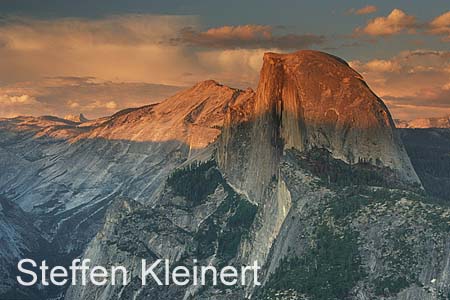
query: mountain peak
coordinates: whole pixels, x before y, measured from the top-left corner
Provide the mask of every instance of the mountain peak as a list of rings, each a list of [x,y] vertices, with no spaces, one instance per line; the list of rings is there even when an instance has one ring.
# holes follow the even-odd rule
[[[243,91],[225,86],[213,80],[207,80],[198,83],[192,87],[178,93],[159,103],[121,112],[114,115],[106,122],[85,134],[91,138],[103,138],[113,140],[130,140],[136,142],[171,142],[176,141],[188,146],[192,151],[206,147],[216,139],[220,133],[228,107],[244,101],[254,94],[252,90]]]
[[[213,87],[222,87],[223,85],[214,80],[210,79],[211,80],[207,80],[199,82],[193,86],[194,89],[198,89],[201,88],[201,89]]]
[[[388,167],[395,171],[399,178],[412,183],[420,183],[401,141],[395,131],[395,127],[389,111],[383,101],[372,92],[361,75],[351,68],[344,60],[329,54],[317,51],[305,50],[288,54],[266,53],[255,98],[252,138],[259,139],[253,143],[257,149],[275,147],[276,149],[267,152],[267,160],[287,149],[295,149],[301,152],[319,148],[327,149],[334,157],[352,165],[362,160],[378,166]],[[262,159],[260,154],[255,160],[255,164]]]
[[[78,123],[83,123],[89,121],[81,112],[79,115],[66,115],[64,118],[64,119]]]

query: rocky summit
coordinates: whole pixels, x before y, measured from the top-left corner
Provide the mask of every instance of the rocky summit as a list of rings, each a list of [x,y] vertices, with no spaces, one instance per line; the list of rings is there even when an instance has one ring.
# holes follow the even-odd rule
[[[392,119],[388,110],[382,101],[370,89],[359,74],[349,67],[345,61],[331,55],[314,51],[302,51],[292,54],[281,54],[267,53],[264,57],[264,64],[261,72],[256,101],[255,113],[259,118],[264,115],[275,116],[280,138],[283,142],[283,149],[294,149],[301,151],[317,148],[328,149],[333,156],[350,164],[362,161],[391,168],[404,180],[417,183],[419,182],[401,142],[395,133]],[[261,122],[265,121],[263,116]]]
[[[439,190],[439,182],[448,182],[448,173],[442,171],[442,163],[424,164],[423,157],[438,145],[444,159],[446,149],[440,137],[447,139],[450,134],[442,128],[439,137],[432,133],[418,134],[397,130],[386,106],[370,89],[361,76],[342,59],[318,51],[301,51],[290,54],[265,53],[257,91],[229,88],[209,79],[158,104],[123,110],[109,117],[77,123],[54,117],[0,119],[0,195],[0,232],[12,251],[0,250],[0,261],[9,261],[0,286],[0,298],[26,296],[36,299],[268,299],[402,299],[450,299],[450,203],[446,193]],[[54,257],[50,263],[69,265],[73,258],[91,259],[93,265],[122,265],[130,272],[128,285],[77,285],[54,288],[22,288],[14,282],[14,265],[24,254],[34,257]],[[141,285],[140,262],[143,258],[149,262],[167,258],[173,265],[192,265],[194,260],[203,265],[250,265],[256,260],[262,267],[259,274],[260,286]],[[428,137],[428,148],[419,145],[421,136]],[[13,216],[19,216],[25,222],[16,223]]]
[[[89,121],[83,114],[78,114],[80,115],[66,115],[64,118],[64,119],[78,123],[83,123]]]

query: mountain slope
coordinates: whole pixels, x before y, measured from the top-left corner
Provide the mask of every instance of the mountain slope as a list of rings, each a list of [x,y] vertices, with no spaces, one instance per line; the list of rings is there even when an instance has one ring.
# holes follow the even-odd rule
[[[211,79],[200,83],[158,104],[144,107],[131,111],[116,114],[107,122],[84,135],[79,136],[78,139],[89,138],[87,139],[102,138],[110,140],[126,140],[136,142],[155,142],[180,141],[194,149],[203,148],[216,139],[220,132],[227,107],[239,97],[244,97],[247,93],[252,94],[252,90],[246,92],[221,85]]]
[[[34,216],[35,224],[44,234],[57,255],[78,256],[84,249],[87,243],[99,230],[106,210],[117,197],[124,196],[144,203],[152,203],[163,188],[162,183],[171,171],[191,156],[201,155],[204,147],[215,140],[220,131],[227,106],[241,97],[246,97],[254,92],[228,88],[213,81],[205,81],[158,104],[122,111],[110,117],[79,123],[53,117],[22,117],[0,120],[0,192]]]

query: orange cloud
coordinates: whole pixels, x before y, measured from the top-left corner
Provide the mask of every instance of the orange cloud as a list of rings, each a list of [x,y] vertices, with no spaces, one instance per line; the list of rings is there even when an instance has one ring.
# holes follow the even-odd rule
[[[82,112],[91,118],[103,116],[125,108],[141,106],[160,101],[172,95],[181,89],[180,87],[159,85],[146,83],[132,83],[100,81],[91,77],[56,77],[39,80],[17,83],[0,87],[0,117],[22,115],[39,115],[48,114],[62,116],[69,114],[77,115]]]
[[[399,9],[395,9],[386,17],[379,17],[372,19],[367,22],[366,26],[362,28],[358,28],[355,30],[357,34],[367,34],[371,36],[389,36],[399,34],[406,31],[407,32],[412,33],[418,25],[414,16],[406,14],[406,13]]]
[[[198,59],[203,65],[208,66],[210,74],[209,73],[208,78],[220,78],[230,86],[243,88],[252,87],[256,87],[259,78],[259,74],[263,61],[262,59],[265,52],[280,52],[280,49],[214,49],[198,52],[197,55]]]
[[[446,12],[432,20],[429,24],[429,33],[437,35],[443,35],[443,41],[448,42],[450,42],[450,11]]]
[[[207,31],[200,32],[190,27],[185,28],[180,31],[180,37],[173,39],[172,42],[176,44],[185,44],[209,48],[222,48],[229,49],[242,48],[266,48],[289,49],[295,49],[308,48],[314,45],[323,44],[325,41],[325,37],[311,34],[304,34],[300,35],[294,34],[276,34],[271,26],[263,25],[243,25],[239,26],[226,26],[208,29]]]
[[[176,85],[181,84],[184,78],[181,74],[195,70],[207,73],[200,69],[195,57],[189,50],[182,47],[175,47],[164,42],[171,36],[176,36],[181,29],[197,22],[191,17],[135,15],[130,16],[112,17],[98,20],[76,19],[67,19],[43,20],[16,18],[10,19],[0,24],[0,70],[0,81],[8,83],[38,79],[42,77],[67,76],[83,77],[87,75],[106,80],[116,81],[151,82]]]
[[[391,72],[398,71],[400,68],[398,62],[389,60],[382,60],[376,59],[368,62],[367,62],[365,66],[368,70],[376,72]]]
[[[349,12],[356,15],[363,15],[375,13],[378,9],[376,6],[372,5],[368,5],[359,9],[351,9]]]
[[[450,111],[450,89],[448,88],[450,84],[450,51],[414,50],[416,51],[404,51],[395,56],[388,59],[380,60],[370,60],[365,62],[357,61],[350,62],[351,66],[361,73],[376,93],[385,100],[396,118],[411,119],[416,117],[433,116],[438,116]]]
[[[225,26],[216,28],[212,28],[201,34],[207,37],[213,38],[224,39],[233,39],[235,38],[245,40],[250,40],[260,38],[264,38],[268,39],[272,37],[272,27],[265,25],[244,25],[240,26]]]
[[[31,114],[34,109],[39,109],[39,102],[32,96],[26,94],[14,95],[4,94],[0,96],[0,117],[14,117],[21,114]]]
[[[253,69],[263,59],[260,55],[264,50],[283,51],[275,46],[285,47],[304,46],[323,41],[321,37],[311,36],[281,35],[275,34],[270,26],[258,25],[228,26],[207,30],[204,34],[194,29],[199,26],[195,17],[139,15],[129,15],[94,20],[70,18],[47,20],[40,20],[25,18],[10,18],[0,24],[0,82],[7,86],[16,82],[38,81],[45,77],[83,77],[90,76],[101,81],[122,82],[148,82],[168,85],[185,86],[191,85],[206,78],[212,78],[221,82],[241,87],[255,84],[257,72]],[[197,44],[206,45],[200,49],[180,40],[180,32],[189,28],[195,35],[200,34],[200,39]],[[244,58],[240,64],[234,64],[233,70],[223,63],[225,59],[233,60],[240,57]],[[248,49],[234,49],[233,44],[238,42]],[[226,49],[216,46],[223,44]],[[119,105],[123,100],[116,99]]]

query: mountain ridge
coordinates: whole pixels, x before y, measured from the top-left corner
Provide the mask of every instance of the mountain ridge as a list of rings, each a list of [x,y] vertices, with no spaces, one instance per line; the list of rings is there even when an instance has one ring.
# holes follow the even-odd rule
[[[448,115],[441,117],[423,118],[419,118],[407,121],[397,119],[396,122],[396,126],[399,128],[450,128],[450,115]]]

